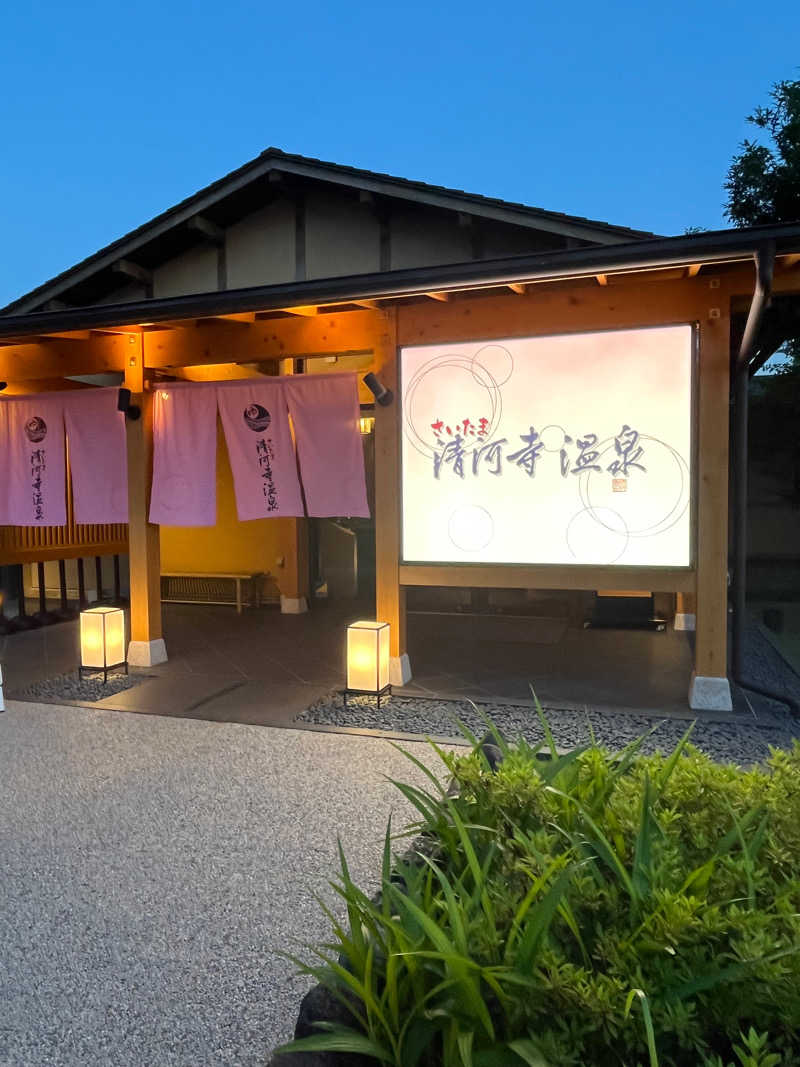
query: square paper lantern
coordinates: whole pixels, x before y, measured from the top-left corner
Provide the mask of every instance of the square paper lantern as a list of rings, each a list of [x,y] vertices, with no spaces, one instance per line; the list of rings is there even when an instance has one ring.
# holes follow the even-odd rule
[[[80,612],[81,661],[81,671],[103,671],[105,680],[110,669],[122,666],[127,667],[125,652],[125,636],[124,613],[121,608],[99,606]]]
[[[379,695],[389,688],[390,627],[388,623],[368,621],[358,621],[347,627],[347,691],[366,693]]]

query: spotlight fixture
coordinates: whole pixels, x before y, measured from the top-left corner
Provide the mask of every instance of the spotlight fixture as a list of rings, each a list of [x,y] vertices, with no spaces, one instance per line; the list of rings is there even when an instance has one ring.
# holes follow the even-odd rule
[[[118,389],[118,395],[117,410],[125,414],[126,419],[133,421],[139,420],[141,414],[141,410],[139,406],[131,404],[131,391],[125,387]]]
[[[382,385],[374,373],[370,372],[362,380],[372,393],[377,403],[383,406],[387,406],[392,402],[393,396],[393,392]]]

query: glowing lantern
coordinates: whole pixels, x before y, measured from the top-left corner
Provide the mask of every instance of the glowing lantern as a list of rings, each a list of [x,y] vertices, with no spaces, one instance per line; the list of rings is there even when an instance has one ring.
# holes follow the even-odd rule
[[[347,628],[347,687],[345,691],[345,704],[348,693],[376,695],[380,707],[380,697],[389,690],[390,628],[388,623],[368,621],[356,621]]]
[[[124,614],[123,609],[105,606],[99,606],[80,612],[81,664],[80,673],[102,671],[106,682],[109,670],[124,666],[127,674],[127,665],[125,653],[125,635]]]

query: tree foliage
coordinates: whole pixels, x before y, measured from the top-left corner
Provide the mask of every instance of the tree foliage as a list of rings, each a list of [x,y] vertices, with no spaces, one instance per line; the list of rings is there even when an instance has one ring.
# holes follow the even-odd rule
[[[770,105],[757,107],[747,121],[758,129],[763,136],[757,140],[744,140],[739,153],[732,160],[725,185],[728,195],[725,211],[727,217],[735,226],[748,226],[800,220],[800,81],[784,81],[775,84],[770,93]]]

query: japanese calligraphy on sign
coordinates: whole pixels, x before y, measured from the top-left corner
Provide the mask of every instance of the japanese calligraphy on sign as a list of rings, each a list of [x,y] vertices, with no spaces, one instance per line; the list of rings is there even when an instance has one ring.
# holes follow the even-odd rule
[[[403,557],[412,562],[471,562],[681,567],[691,564],[692,327],[688,325],[463,344],[403,348],[401,355],[403,502]]]

